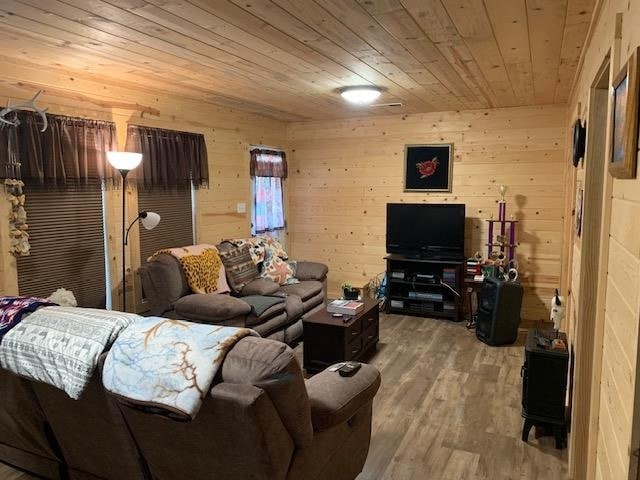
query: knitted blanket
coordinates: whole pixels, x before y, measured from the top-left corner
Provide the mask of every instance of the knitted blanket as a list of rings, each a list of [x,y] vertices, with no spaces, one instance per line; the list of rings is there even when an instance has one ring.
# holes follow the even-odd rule
[[[285,301],[285,298],[281,296],[252,295],[251,295],[239,298],[250,305],[254,314],[259,317],[261,315],[272,306]]]
[[[42,306],[53,306],[57,304],[43,298],[22,296],[2,296],[0,299],[0,343],[6,334],[20,322],[25,314],[30,313]]]
[[[157,252],[148,259],[151,260],[159,254],[164,253],[174,256],[180,263],[188,284],[191,289],[194,293],[228,293],[230,289],[226,280],[226,273],[217,249],[215,246],[206,244],[196,245],[176,248],[164,249]]]
[[[116,340],[107,356],[103,370],[103,385],[107,390],[120,397],[127,403],[153,408],[182,419],[194,419],[228,350],[240,339],[248,335],[259,336],[253,330],[194,323],[157,317],[147,317],[129,326]]]
[[[79,399],[92,377],[100,355],[109,347],[124,328],[141,317],[135,314],[95,309],[72,307],[49,306],[40,308],[25,318],[5,335],[0,345],[0,366],[16,374],[51,385],[65,391],[71,398]]]

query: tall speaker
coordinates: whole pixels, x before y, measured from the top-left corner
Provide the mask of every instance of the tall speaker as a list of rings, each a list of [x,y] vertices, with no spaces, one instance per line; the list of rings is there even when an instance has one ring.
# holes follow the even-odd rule
[[[523,293],[523,289],[519,283],[502,281],[494,278],[485,278],[479,293],[479,299],[476,326],[476,335],[479,340],[490,345],[504,345],[514,343],[517,339]]]

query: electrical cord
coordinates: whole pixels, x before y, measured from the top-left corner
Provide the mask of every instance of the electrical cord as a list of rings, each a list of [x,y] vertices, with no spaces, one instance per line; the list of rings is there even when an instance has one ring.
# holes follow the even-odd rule
[[[442,282],[442,280],[440,280],[440,285],[446,286],[448,288],[453,292],[456,296],[461,297],[461,294],[457,292],[454,288],[449,285],[449,284]]]

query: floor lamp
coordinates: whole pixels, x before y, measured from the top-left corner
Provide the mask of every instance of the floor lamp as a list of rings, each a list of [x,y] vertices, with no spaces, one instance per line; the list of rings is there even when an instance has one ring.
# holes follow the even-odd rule
[[[160,216],[153,212],[140,212],[134,221],[126,229],[126,194],[125,181],[129,171],[139,166],[142,160],[142,153],[128,152],[108,151],[107,158],[110,164],[119,171],[122,177],[122,291],[123,295],[122,304],[122,311],[126,311],[126,257],[125,257],[129,231],[138,220],[142,221],[144,228],[149,229],[155,228],[160,220]]]

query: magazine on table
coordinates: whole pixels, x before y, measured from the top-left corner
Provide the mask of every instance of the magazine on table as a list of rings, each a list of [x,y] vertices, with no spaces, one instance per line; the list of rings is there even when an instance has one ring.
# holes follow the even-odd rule
[[[364,307],[364,303],[359,301],[349,300],[334,300],[327,305],[327,312],[332,313],[338,313],[348,315],[354,315],[362,311]]]

